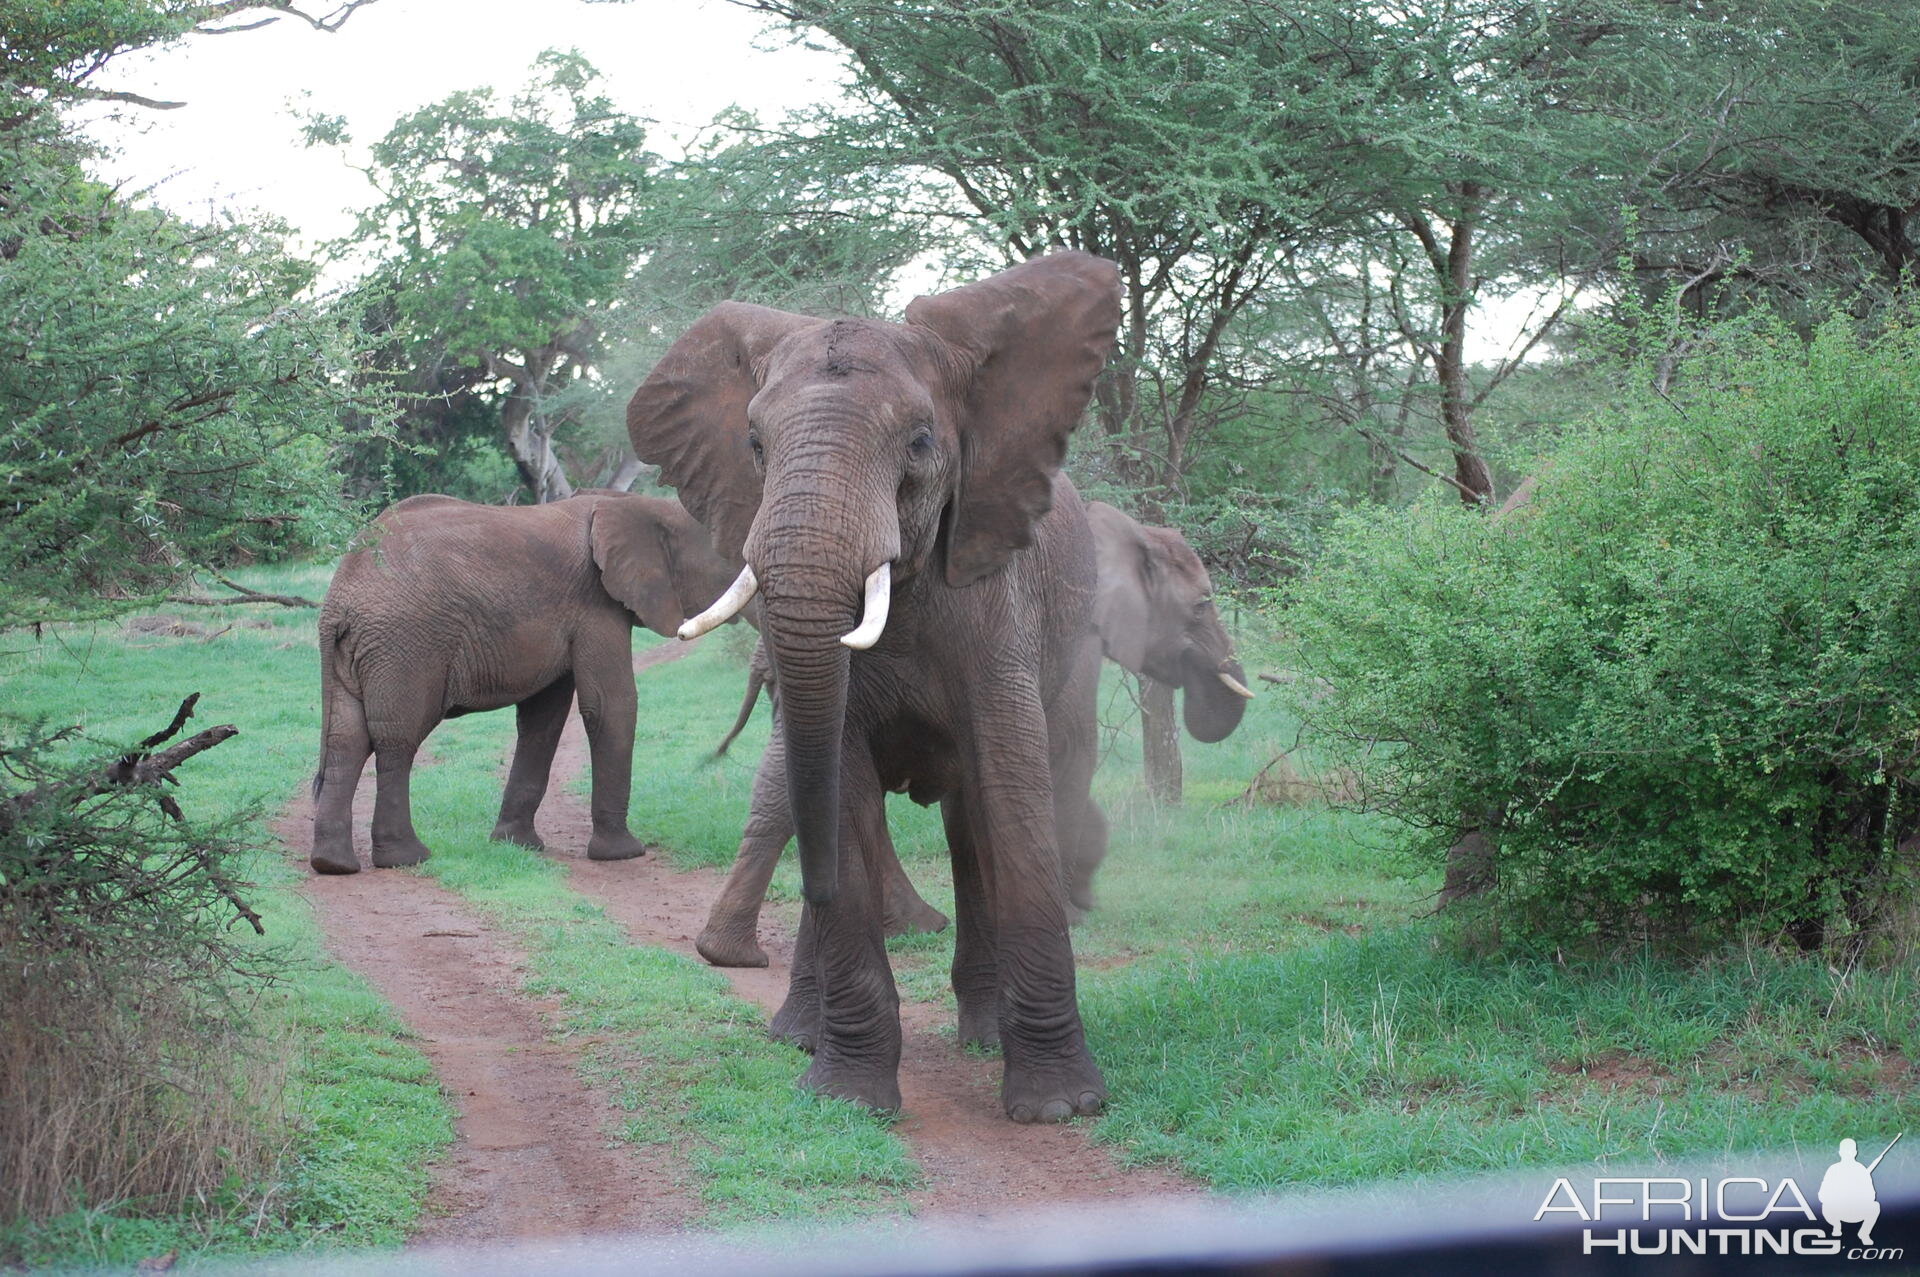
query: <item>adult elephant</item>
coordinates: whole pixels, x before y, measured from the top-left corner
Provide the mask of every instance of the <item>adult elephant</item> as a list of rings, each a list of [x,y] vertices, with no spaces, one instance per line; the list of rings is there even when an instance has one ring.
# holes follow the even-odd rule
[[[1063,252],[909,305],[904,324],[818,319],[732,302],[711,309],[670,350],[630,401],[627,424],[638,457],[655,463],[726,554],[743,551],[746,567],[729,593],[681,632],[690,637],[759,593],[762,633],[780,691],[786,773],[805,901],[790,989],[773,1030],[815,1050],[801,1085],[881,1109],[897,1109],[900,1018],[882,935],[884,796],[891,789],[941,804],[957,883],[954,982],[963,1038],[1002,1042],[1004,1111],[1016,1121],[1059,1120],[1100,1109],[1106,1088],[1086,1045],[1078,1011],[1059,846],[1079,836],[1093,764],[1098,648],[1088,628],[1095,573],[1084,507],[1059,466],[1121,319],[1118,273],[1107,261]]]
[[[1154,678],[1183,692],[1183,722],[1197,741],[1217,742],[1236,729],[1251,696],[1214,602],[1210,576],[1179,530],[1141,524],[1115,507],[1098,501],[1086,503],[1086,511],[1096,550],[1097,584],[1092,621],[1106,657],[1138,676]],[[695,943],[709,964],[725,967],[764,967],[769,960],[757,941],[758,915],[775,867],[793,833],[785,791],[784,743],[777,726],[755,779],[750,816],[730,875]],[[939,930],[948,920],[917,894],[887,840],[881,844],[886,934]],[[1096,809],[1090,811],[1064,867],[1069,902],[1078,910],[1092,909],[1092,879],[1107,848],[1104,819]],[[718,752],[723,752],[743,727],[763,685],[771,681],[763,647],[756,649],[741,713]]]
[[[338,567],[321,610],[322,759],[314,784],[312,868],[323,873],[354,873],[361,867],[351,841],[352,799],[369,752],[378,766],[371,857],[376,868],[418,864],[430,855],[410,820],[410,772],[419,745],[440,720],[517,705],[518,738],[493,837],[539,848],[533,817],[545,793],[553,754],[576,692],[589,738],[592,768],[590,857],[609,861],[639,856],[644,849],[627,828],[636,702],[630,631],[636,622],[667,636],[726,585],[738,568],[715,553],[708,534],[676,501],[617,492],[591,492],[544,506],[495,508],[437,495],[409,497],[382,513]]]

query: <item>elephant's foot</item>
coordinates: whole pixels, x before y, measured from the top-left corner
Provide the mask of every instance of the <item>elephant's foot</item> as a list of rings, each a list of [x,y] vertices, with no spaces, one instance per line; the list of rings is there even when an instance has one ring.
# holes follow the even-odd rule
[[[531,820],[523,822],[510,822],[503,820],[495,825],[490,840],[518,845],[538,852],[546,850],[544,842],[537,833]]]
[[[753,923],[750,919],[745,927],[709,921],[695,940],[697,951],[711,966],[730,968],[763,968],[769,965],[768,957],[758,944]]]
[[[949,925],[949,918],[916,896],[911,902],[901,905],[889,902],[886,920],[886,935],[891,936],[940,932]]]
[[[848,1100],[880,1112],[898,1112],[902,1106],[896,1070],[883,1070],[859,1066],[846,1060],[831,1060],[817,1054],[810,1067],[797,1083],[802,1089]]]
[[[422,863],[430,857],[430,850],[416,836],[410,834],[399,837],[374,839],[371,856],[373,865],[378,868],[406,867]]]
[[[769,1034],[774,1040],[788,1043],[808,1053],[813,1053],[819,1040],[821,1015],[817,999],[790,993],[769,1025]]]
[[[343,847],[322,847],[316,844],[310,856],[310,864],[315,873],[339,875],[358,873],[361,868],[358,858],[350,845]]]
[[[1060,1122],[1077,1115],[1095,1115],[1104,1107],[1107,1091],[1101,1073],[1084,1046],[1076,1057],[1021,1063],[1008,1059],[1003,1079],[1002,1099],[1007,1116],[1017,1123]]]
[[[588,859],[598,861],[615,861],[631,859],[643,856],[646,852],[646,845],[625,830],[615,832],[605,832],[597,831],[591,836],[587,850]]]

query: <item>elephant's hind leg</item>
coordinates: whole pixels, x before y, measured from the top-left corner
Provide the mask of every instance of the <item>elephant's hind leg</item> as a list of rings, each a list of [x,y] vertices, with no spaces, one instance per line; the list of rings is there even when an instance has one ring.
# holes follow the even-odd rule
[[[411,818],[410,801],[410,776],[418,746],[418,741],[375,744],[376,776],[376,796],[372,835],[372,860],[375,867],[385,868],[409,866],[424,862],[431,853],[415,832]]]
[[[416,834],[411,816],[410,791],[411,773],[420,744],[441,719],[442,700],[437,689],[429,691],[430,682],[417,676],[402,683],[389,669],[379,697],[367,694],[372,707],[367,717],[376,765],[376,796],[371,838],[373,864],[380,869],[418,864],[429,858],[429,850]]]
[[[330,693],[331,702],[327,711],[327,735],[322,744],[322,764],[316,783],[311,866],[317,873],[352,874],[361,869],[352,841],[353,803],[362,769],[372,749],[361,701],[337,686]]]
[[[921,897],[905,873],[889,834],[883,829],[881,833],[882,844],[879,850],[882,859],[885,911],[885,932],[889,936],[939,932],[946,929],[949,919]]]
[[[977,847],[963,796],[953,795],[942,801],[942,812],[953,865],[957,921],[951,977],[958,1008],[958,1032],[962,1045],[997,1050],[1001,1043],[999,1023],[999,977],[995,958],[991,909]]]
[[[768,957],[757,941],[757,921],[774,868],[791,835],[791,828],[768,832],[757,830],[751,820],[731,873],[696,941],[697,952],[712,965],[722,967],[758,968],[768,966]]]
[[[535,827],[535,816],[548,788],[551,766],[572,703],[574,691],[573,676],[569,673],[522,702],[516,708],[517,742],[496,825],[491,836],[494,840],[511,842],[537,850],[545,849]]]

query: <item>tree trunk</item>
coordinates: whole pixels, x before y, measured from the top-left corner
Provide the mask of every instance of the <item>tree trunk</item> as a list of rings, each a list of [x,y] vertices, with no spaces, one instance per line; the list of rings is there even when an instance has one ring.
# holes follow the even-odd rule
[[[1494,490],[1490,472],[1477,447],[1477,434],[1472,421],[1472,393],[1467,374],[1465,352],[1467,320],[1473,301],[1472,254],[1479,189],[1471,183],[1462,188],[1464,212],[1449,225],[1450,237],[1445,263],[1442,343],[1436,370],[1442,393],[1442,412],[1444,429],[1455,456],[1455,475],[1463,502],[1471,506],[1490,502]]]
[[[1172,686],[1140,675],[1145,780],[1149,791],[1156,801],[1170,805],[1179,805],[1183,793],[1183,773],[1179,742],[1179,728]]]
[[[540,504],[570,497],[574,492],[560,460],[552,447],[551,434],[555,424],[536,412],[534,395],[517,386],[502,407],[502,422],[508,448],[526,485]]]
[[[1491,846],[1480,828],[1467,829],[1449,850],[1438,904],[1443,909],[1458,900],[1483,893],[1494,884],[1495,872]]]

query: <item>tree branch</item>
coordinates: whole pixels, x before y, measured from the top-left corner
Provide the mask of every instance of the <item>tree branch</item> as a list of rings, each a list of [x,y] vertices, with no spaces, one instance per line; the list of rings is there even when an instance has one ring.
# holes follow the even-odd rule
[[[1452,476],[1434,470],[1385,440],[1374,432],[1356,425],[1356,432],[1374,445],[1392,453],[1404,462],[1417,470],[1452,486],[1472,503],[1480,503],[1483,497]]]

